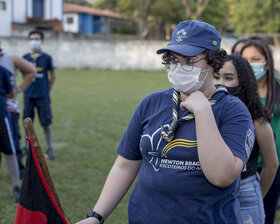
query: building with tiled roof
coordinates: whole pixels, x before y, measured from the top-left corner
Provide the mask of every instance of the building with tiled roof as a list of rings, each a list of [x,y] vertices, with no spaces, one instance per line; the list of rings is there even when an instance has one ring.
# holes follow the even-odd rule
[[[0,0],[0,19],[1,23],[0,36],[24,36],[32,29],[40,29],[58,32],[62,31],[63,7],[64,0]]]
[[[64,13],[63,26],[65,32],[75,33],[79,33],[87,36],[97,34],[104,34],[105,38],[111,33],[114,28],[124,26],[128,26],[135,27],[134,21],[130,20],[123,16],[117,13],[106,10],[98,9],[96,8],[69,3],[64,3]]]

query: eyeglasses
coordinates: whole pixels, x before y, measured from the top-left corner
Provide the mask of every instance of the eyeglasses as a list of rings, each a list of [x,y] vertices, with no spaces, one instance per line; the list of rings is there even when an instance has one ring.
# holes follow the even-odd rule
[[[205,57],[198,59],[195,60],[195,59],[188,57],[184,57],[180,60],[175,56],[171,54],[170,53],[169,59],[167,63],[165,63],[165,68],[172,71],[176,69],[177,65],[180,63],[181,66],[184,71],[188,72],[193,70],[194,64],[206,58],[207,57]]]

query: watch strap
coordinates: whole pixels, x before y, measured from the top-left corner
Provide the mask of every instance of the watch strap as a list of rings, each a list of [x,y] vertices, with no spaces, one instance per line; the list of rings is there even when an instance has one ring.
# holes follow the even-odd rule
[[[87,219],[89,217],[93,217],[97,219],[98,221],[99,219],[99,222],[103,224],[105,219],[102,217],[104,216],[102,216],[96,212],[94,211],[89,211],[87,215]]]

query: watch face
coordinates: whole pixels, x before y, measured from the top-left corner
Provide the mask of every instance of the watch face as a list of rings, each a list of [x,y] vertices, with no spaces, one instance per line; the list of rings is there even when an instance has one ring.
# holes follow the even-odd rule
[[[99,214],[93,211],[89,211],[87,215],[87,219],[89,217],[93,217],[99,220],[99,222],[104,223],[104,218]]]
[[[94,213],[93,211],[89,211],[87,215],[87,217],[93,217]]]

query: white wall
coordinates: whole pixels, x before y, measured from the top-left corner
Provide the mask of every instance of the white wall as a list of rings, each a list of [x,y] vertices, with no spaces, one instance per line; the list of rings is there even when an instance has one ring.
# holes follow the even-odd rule
[[[11,0],[4,0],[6,7],[5,11],[0,9],[0,36],[10,36],[12,31],[11,19],[12,15],[11,6]]]
[[[52,19],[57,19],[61,21],[63,20],[63,0],[52,0],[53,4],[52,2],[52,11],[53,9],[52,15]]]
[[[25,23],[26,21],[26,1],[24,0],[12,0],[13,2],[13,12],[14,10],[13,14],[14,20],[13,22],[20,23]]]
[[[78,14],[69,13],[65,13],[63,16],[63,28],[65,32],[67,32],[78,33],[79,31],[79,25]],[[67,19],[70,18],[74,19],[72,24],[67,23]]]
[[[63,17],[63,1],[61,0],[44,0],[44,19],[49,19],[47,20],[53,19],[57,19],[61,21],[62,21]]]
[[[27,13],[27,17],[32,17],[33,11],[33,1],[31,0],[8,0],[9,2],[12,1],[14,2],[14,22],[21,23],[25,23],[26,21],[26,15]],[[63,17],[63,0],[44,0],[44,19],[57,19],[61,21],[62,21]]]
[[[156,54],[156,50],[167,45],[167,42],[163,41],[113,41],[91,40],[74,40],[52,39],[46,39],[42,49],[53,57],[56,67],[61,68],[65,67],[78,68],[107,69],[130,69],[151,70],[162,69],[164,68],[161,62],[161,57]],[[27,39],[1,38],[1,47],[7,52],[22,55],[30,50]],[[276,69],[280,70],[280,47],[274,47],[272,48],[275,61],[275,65]],[[223,41],[222,47],[229,52],[231,47]]]

